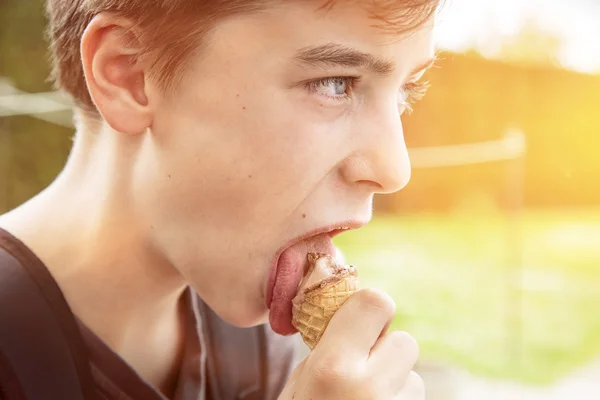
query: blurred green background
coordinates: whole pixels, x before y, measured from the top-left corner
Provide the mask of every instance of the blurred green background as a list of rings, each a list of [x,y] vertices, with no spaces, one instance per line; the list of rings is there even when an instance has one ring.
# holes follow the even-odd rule
[[[414,169],[412,181],[401,193],[376,199],[376,217],[365,229],[339,236],[336,241],[350,262],[358,265],[363,285],[381,287],[396,299],[399,311],[392,328],[407,330],[419,340],[423,359],[456,367],[474,375],[538,385],[550,385],[571,374],[580,367],[600,362],[600,112],[600,46],[591,39],[600,37],[600,7],[592,1],[544,2],[543,11],[538,1],[495,1],[455,0],[442,15],[439,36],[441,51],[437,66],[426,75],[432,86],[427,96],[403,122]],[[28,108],[16,103],[15,90],[32,93],[50,91],[47,45],[43,38],[45,20],[42,0],[0,0],[0,213],[18,205],[48,185],[66,161],[73,133],[67,111],[21,115]]]

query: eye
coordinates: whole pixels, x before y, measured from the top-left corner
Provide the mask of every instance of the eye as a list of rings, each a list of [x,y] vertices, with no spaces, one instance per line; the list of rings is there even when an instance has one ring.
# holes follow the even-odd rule
[[[329,78],[318,82],[318,86],[316,87],[316,91],[321,94],[329,96],[341,96],[345,95],[348,88],[349,84],[346,79],[339,77],[335,78]]]
[[[330,77],[314,81],[308,82],[307,85],[309,92],[316,95],[337,100],[342,100],[351,96],[353,88],[358,78],[354,77]]]

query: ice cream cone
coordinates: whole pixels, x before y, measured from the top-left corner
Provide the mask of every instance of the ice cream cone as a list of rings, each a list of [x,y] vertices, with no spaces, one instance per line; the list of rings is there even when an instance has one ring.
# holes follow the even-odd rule
[[[292,324],[300,333],[304,341],[311,350],[316,346],[333,315],[352,294],[359,290],[359,283],[356,268],[352,266],[339,266],[332,257],[326,254],[310,253],[308,257],[308,268],[298,294],[292,301]],[[318,261],[328,268],[330,273],[315,283],[311,283],[311,276]]]

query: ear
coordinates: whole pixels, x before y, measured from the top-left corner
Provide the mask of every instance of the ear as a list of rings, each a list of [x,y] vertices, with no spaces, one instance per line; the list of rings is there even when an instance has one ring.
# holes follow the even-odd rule
[[[84,32],[81,42],[81,54],[84,73],[89,93],[96,107],[103,118],[114,130],[128,134],[138,134],[144,132],[152,123],[152,111],[148,100],[146,87],[148,75],[141,61],[141,47],[132,22],[109,13],[102,13],[94,17]]]

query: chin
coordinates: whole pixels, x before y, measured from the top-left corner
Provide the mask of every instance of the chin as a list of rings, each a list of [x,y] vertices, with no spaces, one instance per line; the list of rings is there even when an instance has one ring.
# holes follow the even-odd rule
[[[226,322],[234,326],[241,328],[248,328],[266,323],[268,322],[269,315],[268,310],[264,306],[259,309],[255,309],[248,307],[240,307],[236,309],[227,309],[220,312],[216,310],[217,315]]]

